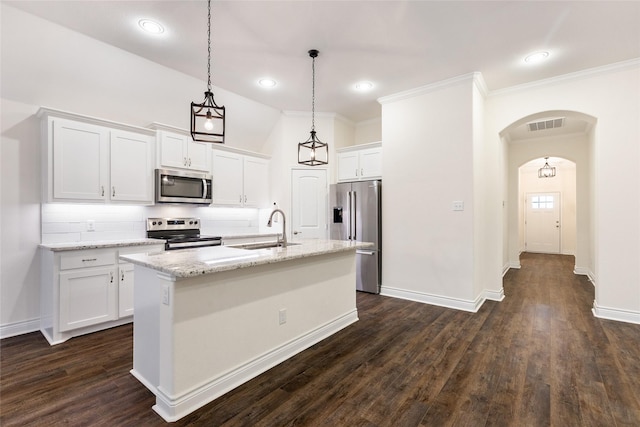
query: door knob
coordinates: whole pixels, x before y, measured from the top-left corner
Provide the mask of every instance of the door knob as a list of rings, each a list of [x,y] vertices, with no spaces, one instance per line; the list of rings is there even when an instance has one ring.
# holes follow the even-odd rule
[[[303,233],[299,231],[294,231],[293,234],[295,235]]]

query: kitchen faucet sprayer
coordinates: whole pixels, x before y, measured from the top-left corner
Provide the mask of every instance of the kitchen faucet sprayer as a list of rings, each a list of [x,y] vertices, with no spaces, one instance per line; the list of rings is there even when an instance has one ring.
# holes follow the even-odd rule
[[[282,244],[283,248],[287,246],[286,225],[286,219],[285,214],[281,209],[277,208],[271,212],[267,225],[268,227],[272,227],[272,221],[273,217],[276,213],[280,213],[282,216],[282,223],[283,229],[282,236],[282,240],[281,242],[278,238],[277,244]]]

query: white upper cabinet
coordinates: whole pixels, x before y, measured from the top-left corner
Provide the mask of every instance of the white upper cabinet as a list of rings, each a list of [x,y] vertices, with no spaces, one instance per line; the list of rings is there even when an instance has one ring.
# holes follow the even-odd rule
[[[358,173],[359,169],[359,152],[346,152],[342,153],[337,153],[337,157],[338,181],[353,181],[358,179],[359,177]]]
[[[382,178],[382,147],[380,143],[373,143],[361,146],[349,147],[345,149],[338,150],[337,155],[337,181],[352,181],[374,179],[378,179]]]
[[[213,204],[220,206],[251,207],[262,207],[268,205],[268,191],[269,187],[268,160],[264,158],[242,154],[236,152],[214,149],[212,166],[213,186]]]
[[[116,123],[42,108],[37,115],[42,118],[44,154],[42,158],[43,182],[43,199],[48,202],[119,202],[153,204],[153,173],[154,141],[152,130],[121,125]]]
[[[193,141],[190,135],[177,132],[173,132],[164,130],[158,130],[157,134],[158,146],[158,164],[162,167],[195,170],[210,173],[211,169],[210,164],[210,143],[199,142]]]
[[[269,164],[266,159],[248,156],[245,156],[243,168],[244,198],[244,207],[264,207],[269,205],[269,173],[268,168]]]
[[[108,183],[108,145],[109,131],[104,127],[62,119],[52,118],[47,121],[49,139],[47,148],[50,156],[48,156],[53,163],[47,167],[52,176],[49,185],[49,192],[53,199],[63,199],[101,201],[107,199]]]
[[[213,180],[212,184],[213,204],[223,206],[243,206],[244,191],[243,190],[243,155],[231,152],[221,151],[214,148],[213,153],[212,172]]]
[[[111,131],[110,150],[110,199],[114,201],[127,201],[153,203],[153,138],[149,136],[128,132],[115,130]]]

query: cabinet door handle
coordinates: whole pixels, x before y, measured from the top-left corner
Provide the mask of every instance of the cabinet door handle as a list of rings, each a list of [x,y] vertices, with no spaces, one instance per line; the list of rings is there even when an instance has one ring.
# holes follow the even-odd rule
[[[355,172],[355,176],[358,176],[358,170],[356,167]]]
[[[186,166],[187,166],[187,159],[185,156],[183,159],[183,165]]]
[[[113,272],[110,272],[110,283],[113,283],[114,278],[113,276]]]
[[[95,261],[98,259],[96,258],[89,258],[87,259],[82,259],[82,262],[88,262]]]
[[[103,198],[105,194],[104,190],[104,186],[101,186],[101,195]]]
[[[115,197],[116,193],[115,190],[115,186],[113,186],[112,189],[112,197]]]
[[[125,277],[124,275],[124,271],[122,271],[121,274],[121,281],[124,281]]]
[[[189,158],[188,163],[189,168],[191,165],[191,158]]]
[[[242,203],[242,195],[239,195],[239,202]]]
[[[363,176],[364,175],[363,170],[363,168],[361,168],[360,171],[360,176]]]
[[[247,201],[247,197],[245,194],[244,199],[245,204]]]

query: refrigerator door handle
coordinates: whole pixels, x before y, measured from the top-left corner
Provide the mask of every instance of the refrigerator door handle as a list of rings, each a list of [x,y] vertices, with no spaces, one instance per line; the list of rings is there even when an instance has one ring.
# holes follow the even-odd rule
[[[369,255],[371,256],[375,254],[375,252],[374,251],[370,251],[356,250],[356,254]]]
[[[351,225],[353,233],[353,240],[355,241],[357,240],[356,229],[357,231],[356,214],[357,199],[356,201],[357,194],[355,190],[352,193],[353,202],[352,203],[353,208],[352,211],[352,216],[353,220]]]

